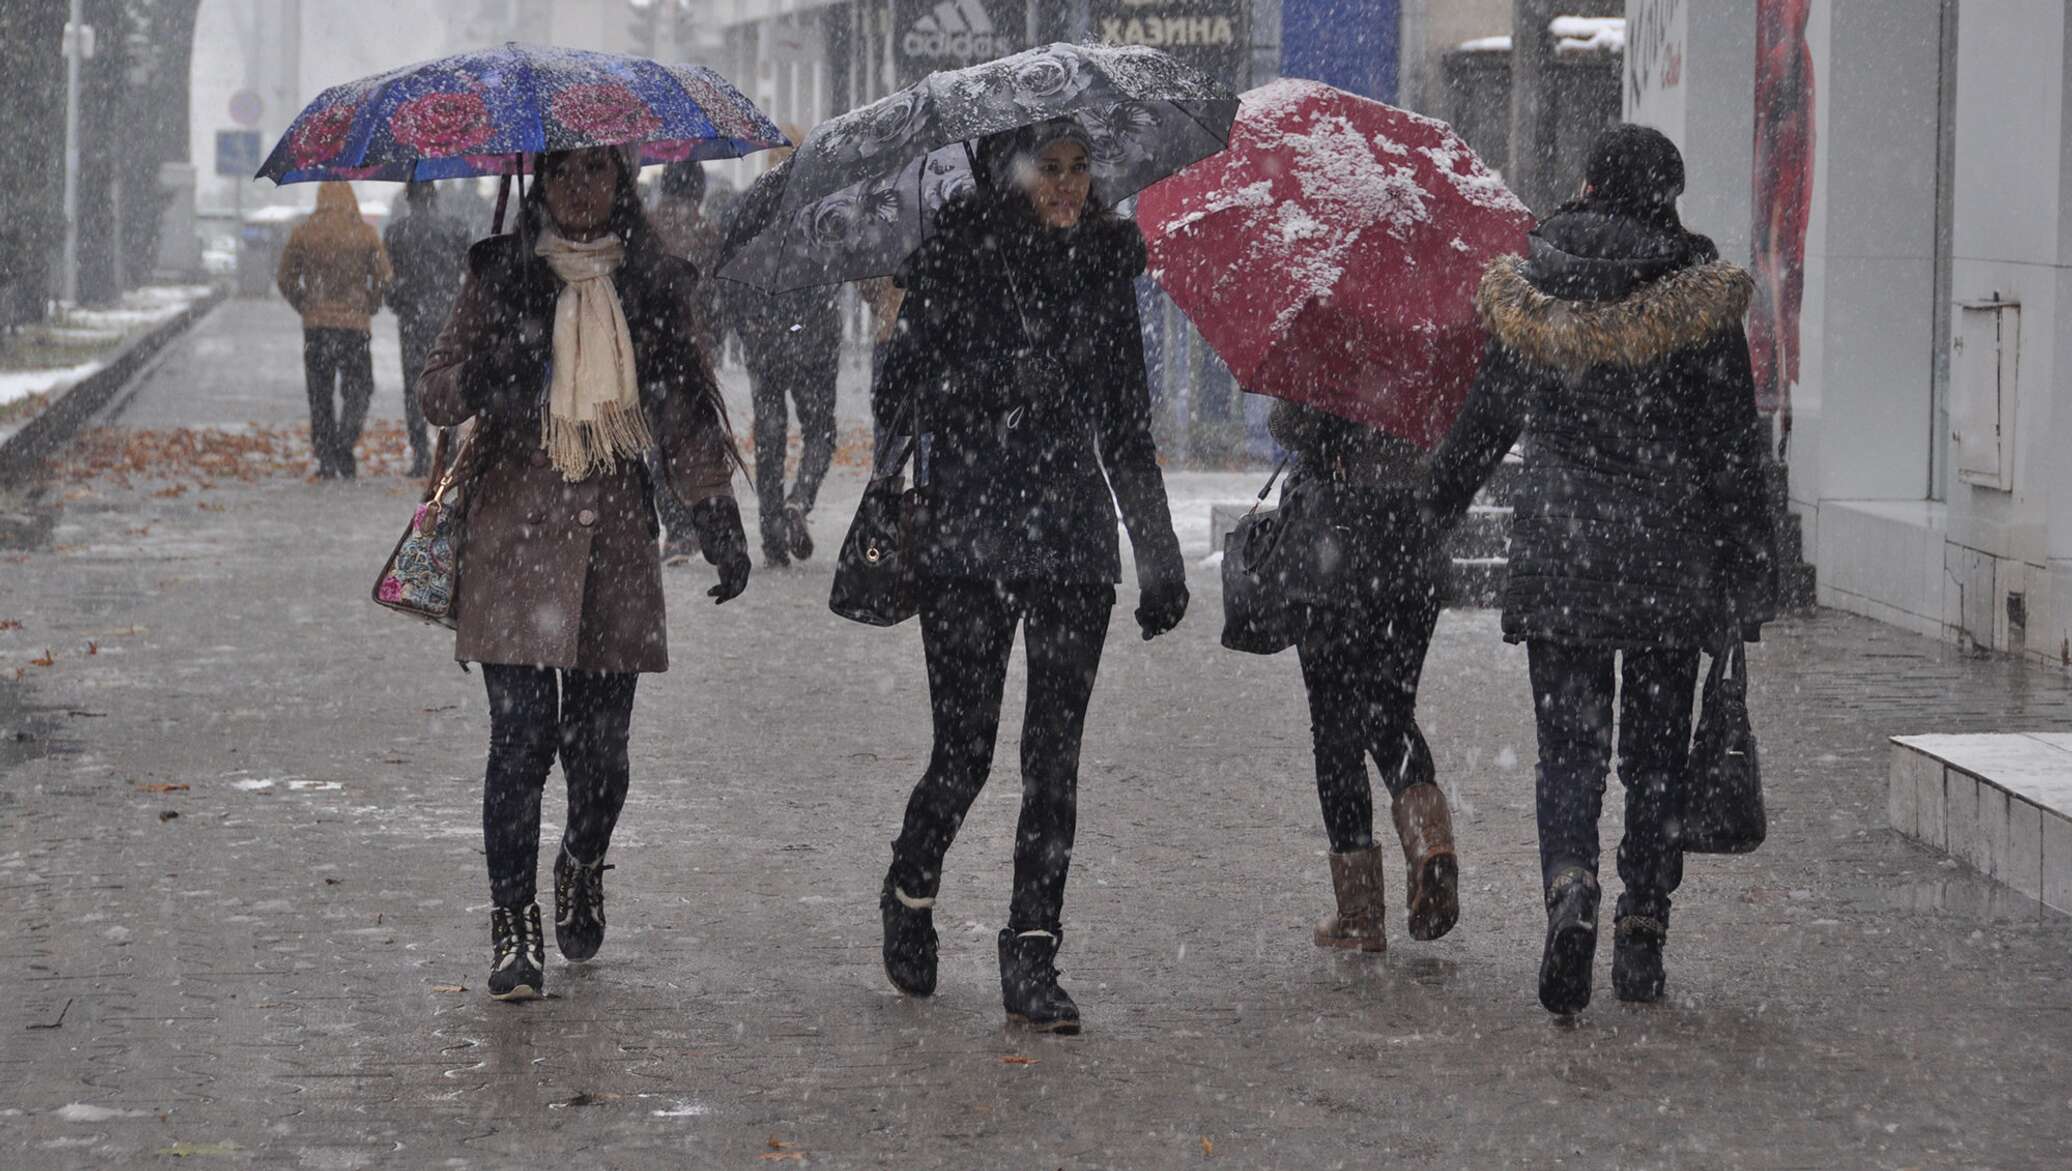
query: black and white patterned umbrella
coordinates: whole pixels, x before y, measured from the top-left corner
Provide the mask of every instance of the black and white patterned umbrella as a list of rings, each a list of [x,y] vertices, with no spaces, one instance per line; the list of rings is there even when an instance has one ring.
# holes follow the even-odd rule
[[[953,71],[940,72],[870,105],[831,119],[814,129],[787,163],[761,177],[737,206],[717,269],[718,275],[774,292],[889,274],[927,238],[941,205],[974,186],[970,160],[978,138],[1061,117],[1074,117],[1090,136],[1095,194],[1110,205],[1226,146],[1237,107],[1236,93],[1210,76],[1152,48],[1060,44]]]

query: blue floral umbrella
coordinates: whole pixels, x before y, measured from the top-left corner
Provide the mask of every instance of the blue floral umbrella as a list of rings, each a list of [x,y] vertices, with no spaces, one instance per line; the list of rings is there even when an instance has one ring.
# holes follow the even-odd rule
[[[521,155],[598,146],[639,147],[642,165],[692,159],[732,158],[790,144],[775,125],[726,79],[699,65],[666,65],[643,58],[516,43],[407,66],[326,89],[293,121],[256,176],[282,184],[329,180],[412,181],[510,174]]]

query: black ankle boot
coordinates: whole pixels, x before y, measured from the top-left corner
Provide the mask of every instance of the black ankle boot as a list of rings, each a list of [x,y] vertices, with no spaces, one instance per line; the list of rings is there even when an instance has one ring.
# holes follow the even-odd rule
[[[1057,983],[1058,973],[1053,963],[1061,941],[1061,931],[1016,931],[1010,928],[1001,930],[998,941],[1004,1004],[1009,1020],[1042,1032],[1077,1034],[1080,1030],[1080,1014],[1074,1001]]]
[[[918,899],[903,895],[889,872],[881,890],[881,916],[883,927],[882,958],[887,977],[902,993],[917,997],[931,996],[936,987],[938,938],[932,924],[933,898]]]
[[[1638,1003],[1654,1003],[1663,997],[1666,980],[1663,953],[1666,937],[1666,925],[1662,920],[1648,916],[1630,914],[1619,917],[1616,922],[1612,977],[1616,996],[1622,1001]]]
[[[605,863],[582,864],[564,849],[559,852],[554,870],[557,938],[558,948],[565,958],[574,961],[588,960],[598,952],[606,932],[602,872],[614,868]]]
[[[492,914],[493,960],[487,988],[493,999],[505,1001],[528,1000],[544,995],[543,940],[538,905],[530,904],[522,907],[494,907]]]
[[[1548,923],[1539,978],[1539,1000],[1550,1013],[1569,1016],[1589,1005],[1597,932],[1598,884],[1585,870],[1572,869],[1560,872],[1549,885],[1547,893]]]

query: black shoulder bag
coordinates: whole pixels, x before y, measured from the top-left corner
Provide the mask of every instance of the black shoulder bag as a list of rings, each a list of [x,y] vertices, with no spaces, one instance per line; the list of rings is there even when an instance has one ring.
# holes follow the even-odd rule
[[[1733,854],[1754,851],[1765,840],[1767,825],[1756,742],[1746,706],[1745,648],[1734,631],[1713,654],[1710,671],[1704,685],[1701,709],[1689,760],[1689,770],[1682,801],[1682,847],[1685,853]]]
[[[838,555],[829,604],[833,613],[863,624],[885,627],[897,625],[918,613],[915,560],[918,533],[925,522],[925,507],[921,493],[927,475],[925,460],[917,457],[915,487],[907,488],[903,472],[906,461],[919,448],[919,410],[910,399],[875,454],[872,473]],[[911,422],[904,430],[898,423]]]
[[[1294,612],[1289,602],[1286,577],[1291,560],[1283,548],[1294,512],[1299,510],[1299,500],[1291,500],[1285,507],[1260,511],[1287,462],[1285,458],[1275,468],[1252,507],[1225,538],[1221,571],[1225,620],[1220,641],[1225,648],[1247,653],[1273,655],[1294,644],[1297,634]]]

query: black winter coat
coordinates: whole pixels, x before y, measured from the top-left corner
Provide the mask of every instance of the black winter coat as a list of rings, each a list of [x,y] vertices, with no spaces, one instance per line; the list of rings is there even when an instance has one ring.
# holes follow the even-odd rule
[[[1717,260],[1708,240],[1601,213],[1571,209],[1551,217],[1534,234],[1531,260],[1502,257],[1487,267],[1478,295],[1479,316],[1491,336],[1470,398],[1433,460],[1433,505],[1442,519],[1456,517],[1522,433],[1525,464],[1516,493],[1502,621],[1507,639],[1627,648],[1709,646],[1726,630],[1754,626],[1775,616],[1774,525],[1765,490],[1766,430],[1756,410],[1746,338],[1741,323],[1754,285],[1744,269]]]
[[[394,274],[385,296],[388,306],[396,313],[405,346],[420,356],[428,350],[451,311],[467,270],[471,239],[467,228],[456,220],[430,210],[412,210],[388,224],[383,236]]]
[[[1416,444],[1310,407],[1284,400],[1275,402],[1269,416],[1269,431],[1295,461],[1282,489],[1281,507],[1316,511],[1307,523],[1293,525],[1290,531],[1329,545],[1311,552],[1326,576],[1317,582],[1297,574],[1287,587],[1290,599],[1319,609],[1390,613],[1443,593],[1451,573],[1439,526],[1433,524],[1425,501],[1428,473],[1422,451]]]
[[[1120,579],[1116,502],[1132,539],[1141,583],[1185,578],[1152,433],[1134,280],[1145,268],[1145,246],[1135,224],[1107,216],[1091,217],[1069,232],[1044,230],[1018,208],[970,199],[944,208],[935,234],[908,261],[896,279],[906,290],[898,325],[873,392],[881,428],[894,427],[906,406],[918,407],[922,434],[915,462],[931,522],[919,541],[917,567],[927,577],[1113,584]]]

